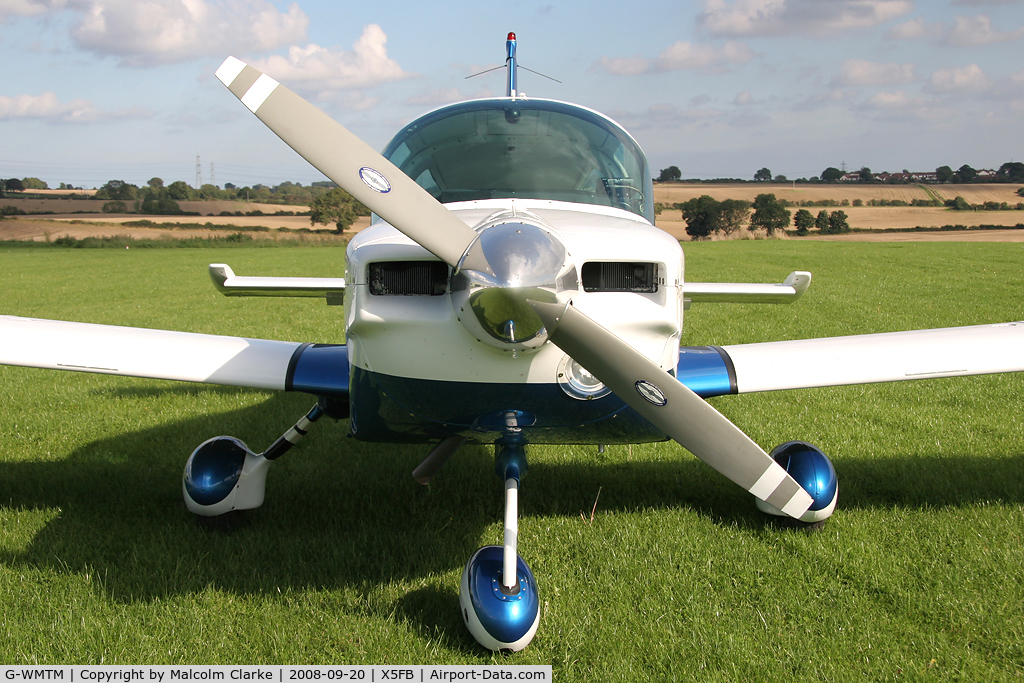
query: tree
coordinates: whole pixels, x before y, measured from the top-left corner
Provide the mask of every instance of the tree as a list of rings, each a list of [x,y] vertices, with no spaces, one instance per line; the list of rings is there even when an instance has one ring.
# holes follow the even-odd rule
[[[833,167],[828,167],[821,173],[821,180],[827,182],[835,182],[842,178],[844,174],[840,169]]]
[[[336,224],[336,232],[340,234],[355,221],[357,215],[356,200],[342,189],[333,189],[313,199],[310,203],[310,223],[328,225],[332,223]]]
[[[720,202],[719,207],[719,228],[727,235],[743,229],[748,220],[750,212],[750,203],[744,200],[732,199],[725,199]]]
[[[1001,182],[1024,183],[1024,162],[1006,162],[1000,166],[996,174],[996,178]]]
[[[679,180],[681,177],[681,172],[679,168],[673,165],[665,169],[662,169],[659,174],[658,181],[666,181]]]
[[[759,194],[755,198],[752,206],[754,210],[750,220],[751,229],[758,228],[764,228],[769,236],[773,235],[775,230],[781,230],[789,225],[791,214],[773,194]]]
[[[970,183],[975,181],[977,177],[977,171],[969,165],[964,164],[957,170],[956,175],[958,180],[963,183]]]
[[[22,179],[23,188],[31,190],[43,190],[48,189],[47,183],[35,177],[27,177],[27,178]]]
[[[8,192],[23,192],[25,188],[21,180],[16,178],[12,178],[5,181],[5,187]]]
[[[806,235],[811,228],[815,227],[815,217],[806,209],[800,209],[794,214],[793,221],[794,225],[797,229],[797,235]]]
[[[191,195],[191,188],[183,181],[178,181],[171,183],[167,188],[168,195],[172,200],[181,201],[189,199]]]
[[[110,180],[99,189],[96,194],[96,198],[105,199],[126,201],[135,199],[137,192],[137,187],[122,180]]]
[[[829,225],[828,234],[837,234],[847,232],[850,230],[845,212],[839,210],[831,213],[828,219]]]
[[[699,240],[707,238],[714,232],[721,229],[721,202],[708,195],[703,195],[691,199],[681,205],[682,217],[687,224],[686,231],[690,236],[692,240]]]
[[[158,215],[177,215],[183,213],[177,202],[170,196],[167,188],[161,187],[156,188],[149,186],[139,191],[142,199],[138,206],[139,213]]]
[[[940,182],[950,182],[954,179],[955,175],[952,169],[948,166],[939,166],[935,171],[937,180]]]
[[[154,189],[159,189],[164,187],[164,181],[158,177],[154,177],[147,181],[147,186]]]
[[[874,180],[874,176],[869,168],[865,166],[860,169],[859,174],[859,178],[860,182],[870,182]]]
[[[829,219],[828,212],[823,209],[817,215],[815,219],[815,227],[824,234],[828,232],[829,226]]]
[[[963,197],[958,195],[953,199],[947,199],[944,204],[949,209],[957,211],[968,211],[974,209]]]
[[[771,171],[766,167],[757,171],[754,175],[754,180],[758,182],[766,182],[771,181],[773,177]]]
[[[788,182],[788,180],[787,176],[781,174],[776,176],[775,176],[774,180],[776,181],[774,182]]]

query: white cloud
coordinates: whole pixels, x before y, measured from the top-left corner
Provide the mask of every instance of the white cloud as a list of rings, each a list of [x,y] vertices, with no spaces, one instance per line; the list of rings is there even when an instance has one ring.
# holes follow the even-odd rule
[[[885,109],[900,109],[915,108],[923,106],[927,101],[923,98],[910,96],[902,90],[891,92],[881,92],[877,93],[867,100],[866,104],[871,107]]]
[[[912,82],[915,78],[915,65],[911,64],[885,63],[879,63],[856,59],[851,59],[844,62],[839,74],[831,80],[831,85],[838,86],[864,86],[897,84]]]
[[[980,92],[988,89],[993,85],[978,65],[972,64],[968,66],[949,69],[941,69],[934,72],[930,78],[926,88],[929,92],[942,93],[963,93]]]
[[[927,23],[923,17],[915,17],[915,18],[895,26],[887,32],[886,38],[897,40],[938,39],[944,35],[947,29],[946,25],[940,22]]]
[[[88,123],[113,119],[136,118],[149,118],[153,113],[139,108],[123,110],[115,113],[105,112],[96,109],[90,100],[78,99],[64,103],[60,102],[54,92],[46,91],[39,95],[19,95],[14,97],[0,96],[0,121],[16,119],[38,119],[52,122],[73,123]]]
[[[990,17],[983,14],[971,17],[959,16],[955,18],[953,26],[947,37],[947,41],[950,45],[959,46],[975,46],[1016,40],[1024,36],[1024,27],[1020,27],[1014,31],[1004,32],[993,29]]]
[[[275,55],[253,62],[254,66],[295,89],[321,93],[371,87],[381,83],[411,78],[414,74],[404,71],[398,63],[387,56],[385,45],[388,37],[376,23],[365,27],[362,34],[351,50],[334,50],[311,44],[304,47],[290,46],[287,56]]]
[[[33,16],[46,13],[49,9],[46,3],[35,0],[0,0],[0,21],[9,17],[20,17]]]
[[[304,40],[309,19],[295,2],[282,13],[268,0],[76,0],[74,7],[84,15],[71,32],[72,38],[80,48],[104,55],[118,56],[123,66],[148,66],[186,61],[205,55],[221,56],[234,52],[265,52]]]
[[[725,0],[705,0],[704,10],[697,17],[698,23],[713,35],[724,36],[767,36],[800,33],[825,34],[876,26],[909,13],[913,8],[912,0],[787,0],[736,0],[731,4]]]
[[[752,50],[742,43],[728,40],[722,47],[707,43],[692,43],[688,41],[678,41],[661,52],[657,58],[651,59],[640,57],[612,58],[602,57],[594,67],[616,75],[634,75],[682,70],[719,70],[729,65],[742,64],[750,61],[755,56]]]

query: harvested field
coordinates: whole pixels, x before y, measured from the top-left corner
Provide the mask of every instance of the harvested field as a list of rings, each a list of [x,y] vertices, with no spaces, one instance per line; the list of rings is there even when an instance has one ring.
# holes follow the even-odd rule
[[[137,214],[102,214],[102,208],[107,200],[81,198],[81,192],[78,196],[57,196],[49,198],[32,198],[8,197],[0,200],[0,205],[9,205],[31,214],[50,212],[55,215],[79,213],[92,213],[103,215],[105,221],[117,216],[131,216],[125,220],[136,220],[141,217]],[[182,201],[178,203],[182,211],[199,214],[201,216],[214,216],[226,211],[231,213],[260,211],[267,215],[282,211],[298,213],[309,211],[309,207],[305,205],[287,205],[237,201]],[[158,217],[164,220],[173,220],[173,217]],[[47,191],[37,191],[32,194],[41,194]],[[133,202],[124,202],[130,206]]]
[[[271,232],[251,232],[254,238],[283,239],[289,235],[276,232],[281,229],[297,230],[310,227],[309,218],[302,216],[273,216],[278,211],[305,211],[309,207],[222,201],[180,203],[183,210],[197,212],[200,216],[143,216],[133,214],[73,213],[77,211],[99,211],[101,200],[71,199],[56,196],[50,199],[3,199],[0,205],[10,204],[27,211],[54,211],[54,215],[22,217],[0,223],[0,239],[21,239],[42,241],[67,235],[75,237],[127,235],[134,238],[185,237],[203,237],[221,235],[232,227],[266,226]],[[1016,194],[1017,184],[932,185],[790,184],[687,184],[665,183],[655,185],[654,196],[657,202],[670,204],[707,194],[720,200],[730,198],[752,201],[757,194],[768,192],[793,202],[832,200],[836,202],[860,200],[866,203],[873,199],[912,201],[916,199],[929,199],[929,191],[941,199],[963,196],[971,204],[993,201],[1015,204],[1024,199]],[[1009,227],[1024,223],[1024,211],[951,211],[941,207],[808,207],[812,211],[843,209],[852,228],[873,230],[924,227],[996,225]],[[972,241],[1000,241],[1018,238],[1017,231],[989,231],[980,232],[906,233],[896,236],[844,236],[840,239],[891,241],[955,240],[955,234]],[[123,223],[143,219],[158,223],[211,223],[222,227],[218,230],[122,227]],[[688,240],[679,211],[667,209],[658,217],[656,225],[679,239]],[[220,216],[221,212],[247,212],[262,211],[262,216]],[[370,223],[363,217],[347,233],[357,232]]]
[[[218,217],[209,222],[221,227],[213,229],[186,229],[171,227],[128,227],[120,223],[141,219],[138,215],[115,217],[106,214],[101,218],[84,218],[80,215],[75,216],[36,218],[22,217],[0,221],[0,241],[9,240],[48,241],[67,236],[79,239],[90,237],[129,237],[133,239],[152,239],[173,238],[178,239],[203,238],[229,235],[232,227],[238,227],[262,225],[271,228],[271,232],[246,232],[255,239],[331,241],[348,238],[369,225],[369,217],[361,217],[344,234],[344,238],[330,234],[280,233],[277,228],[301,229],[310,227],[308,217]],[[179,217],[185,222],[208,222],[208,217]],[[170,217],[151,217],[155,222],[176,220]]]
[[[1017,193],[1018,184],[932,185],[820,185],[748,184],[694,185],[669,183],[655,185],[654,197],[657,202],[672,204],[707,194],[719,200],[738,199],[753,201],[757,194],[772,193],[778,198],[794,202],[819,201],[852,202],[858,199],[866,203],[873,199],[898,200],[910,202],[916,199],[928,200],[928,190],[943,200],[963,196],[970,204],[980,204],[987,201],[1006,202],[1012,206],[1024,201]],[[838,207],[806,207],[810,212],[842,210],[846,213],[851,228],[876,230],[955,225],[971,226],[988,225],[1013,226],[1024,223],[1024,211],[952,211],[942,207],[915,207],[842,206]],[[667,208],[657,219],[657,226],[686,240],[685,226],[678,211]]]
[[[1006,202],[1012,205],[1024,200],[1017,192],[1020,186],[1016,184],[939,184],[917,185],[855,184],[795,184],[791,183],[735,184],[703,184],[659,183],[654,186],[654,201],[669,204],[685,201],[703,195],[709,195],[719,200],[728,199],[742,199],[751,202],[758,194],[772,193],[778,198],[793,202],[822,201],[862,200],[866,203],[871,200],[899,200],[907,202],[930,199],[929,190],[942,200],[963,196],[968,203],[979,204],[987,201]]]

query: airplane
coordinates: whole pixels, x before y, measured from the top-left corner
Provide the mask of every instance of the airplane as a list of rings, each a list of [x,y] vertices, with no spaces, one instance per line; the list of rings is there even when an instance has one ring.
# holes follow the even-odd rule
[[[640,146],[620,125],[594,110],[565,102],[527,97],[518,89],[515,33],[506,37],[506,96],[466,101],[438,108],[405,125],[380,154],[284,85],[231,56],[215,75],[254,115],[311,164],[373,211],[373,225],[354,236],[347,249],[346,278],[237,276],[227,264],[210,264],[213,285],[226,296],[313,297],[344,308],[345,344],[314,344],[0,316],[0,364],[25,366],[308,393],[317,398],[313,407],[267,449],[257,454],[238,438],[219,435],[200,444],[187,459],[181,485],[186,508],[201,519],[226,519],[262,505],[269,465],[301,441],[319,417],[348,419],[350,437],[366,441],[432,444],[432,448],[412,476],[426,484],[464,443],[494,444],[496,472],[504,483],[505,508],[503,544],[480,547],[467,561],[460,580],[460,611],[470,633],[485,649],[522,650],[538,632],[540,603],[536,579],[517,550],[519,494],[530,444],[632,444],[672,439],[752,495],[759,510],[800,524],[821,525],[832,515],[839,495],[835,468],[820,448],[795,440],[767,452],[704,399],[730,394],[1024,371],[1024,322],[725,346],[682,346],[683,317],[692,304],[727,302],[784,304],[796,302],[811,284],[811,273],[796,270],[780,283],[686,283],[680,243],[654,226],[652,171]]]

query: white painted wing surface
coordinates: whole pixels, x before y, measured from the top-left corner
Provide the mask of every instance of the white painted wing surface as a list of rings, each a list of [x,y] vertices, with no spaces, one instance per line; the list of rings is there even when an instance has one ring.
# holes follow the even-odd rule
[[[723,346],[734,366],[738,393],[922,379],[1024,371],[1024,321],[998,324],[816,339]]]
[[[289,363],[300,343],[240,338],[234,337],[4,316],[0,316],[0,364],[77,371],[277,390],[284,390]]]

